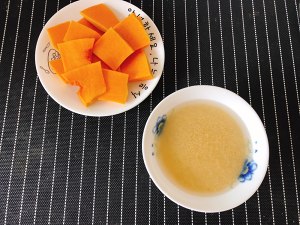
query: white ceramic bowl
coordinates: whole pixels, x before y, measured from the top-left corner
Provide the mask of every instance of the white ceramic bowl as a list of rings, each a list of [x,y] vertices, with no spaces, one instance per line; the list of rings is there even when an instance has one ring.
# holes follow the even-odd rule
[[[269,148],[267,136],[263,125],[259,117],[250,105],[240,97],[234,93],[225,89],[217,87],[204,85],[202,86],[194,86],[182,89],[170,95],[157,105],[149,117],[144,130],[143,137],[143,156],[146,167],[153,181],[163,194],[176,203],[192,210],[202,212],[218,212],[231,209],[243,203],[253,195],[259,187],[265,176],[267,169],[269,157]],[[213,195],[203,196],[189,193],[179,187],[172,182],[170,180],[161,169],[158,163],[155,152],[156,152],[155,145],[153,145],[155,136],[155,130],[164,120],[161,118],[168,113],[171,109],[180,104],[196,100],[208,100],[225,105],[238,115],[248,131],[250,144],[250,154],[245,165],[248,171],[242,172],[240,178],[237,178],[237,184],[227,191]]]
[[[89,0],[87,1],[78,1],[70,4],[60,10],[52,16],[43,29],[38,39],[35,54],[35,60],[37,72],[40,80],[47,93],[58,103],[65,108],[76,113],[89,116],[108,116],[124,112],[136,106],[144,100],[153,90],[156,86],[161,76],[164,67],[165,55],[163,42],[159,31],[153,21],[139,8],[127,2],[118,0]],[[46,29],[50,27],[69,20],[78,20],[81,18],[80,11],[89,7],[101,3],[105,3],[108,7],[112,9],[115,14],[120,20],[124,18],[129,14],[133,12],[138,16],[142,18],[146,30],[148,34],[151,34],[151,41],[150,46],[145,49],[154,77],[152,80],[140,82],[134,82],[129,84],[129,88],[128,99],[125,105],[111,102],[96,102],[87,107],[82,104],[76,93],[77,93],[78,88],[64,83],[56,76],[49,66],[49,62],[53,59],[59,58],[59,54],[50,44]]]

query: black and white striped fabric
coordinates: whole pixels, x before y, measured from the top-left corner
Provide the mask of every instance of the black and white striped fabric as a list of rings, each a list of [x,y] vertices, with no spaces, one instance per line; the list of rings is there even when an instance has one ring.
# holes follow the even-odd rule
[[[37,38],[44,24],[59,9],[70,3],[69,0],[0,0],[0,220],[0,224],[267,224],[299,224],[300,140],[300,101],[299,97],[300,81],[300,35],[298,0],[148,0],[132,0],[132,3],[141,8],[152,18],[160,30],[165,43],[166,59],[164,73],[159,83],[151,95],[137,107],[125,113],[111,117],[94,118],[77,115],[61,107],[49,97],[39,82],[35,69],[34,54]],[[220,213],[210,214],[194,212],[178,206],[165,197],[151,181],[143,163],[141,141],[144,125],[152,109],[165,97],[175,91],[184,87],[199,84],[207,84],[224,87],[237,93],[252,105],[263,121],[268,134],[270,145],[270,163],[265,179],[258,191],[247,202],[232,210]]]

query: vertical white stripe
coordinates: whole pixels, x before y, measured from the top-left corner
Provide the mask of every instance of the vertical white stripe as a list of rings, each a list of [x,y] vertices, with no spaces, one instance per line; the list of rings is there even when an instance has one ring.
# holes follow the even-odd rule
[[[80,184],[79,194],[78,207],[77,221],[77,225],[81,224],[80,223],[81,204],[82,191],[83,181],[84,165],[85,150],[86,136],[86,132],[87,116],[85,116],[84,125],[83,143],[82,146],[82,154],[81,167]]]
[[[223,38],[222,21],[222,16],[220,0],[218,0],[218,5],[219,15],[219,19],[220,35],[221,46],[222,58],[222,68],[223,70],[224,88],[226,88],[226,77],[225,62],[224,49]]]
[[[26,158],[24,174],[23,180],[21,197],[19,215],[19,222],[17,223],[21,224],[22,211],[23,207],[24,194],[25,190],[25,185],[26,181],[28,164],[30,148],[31,144],[32,131],[33,123],[33,118],[34,114],[36,97],[37,85],[37,80],[36,80],[34,92],[33,104],[32,107],[30,125],[29,134],[27,148]],[[31,38],[32,26],[33,16],[34,12],[35,0],[33,0],[32,5],[31,15],[30,22],[29,33],[27,43],[26,53],[25,60],[25,64],[23,74],[23,76],[24,78],[27,70],[27,66],[29,51],[30,44]]]
[[[207,225],[208,224],[207,219],[207,213],[205,213],[205,225]]]
[[[264,126],[265,124],[265,113],[264,106],[263,89],[261,77],[261,73],[260,60],[258,44],[257,35],[256,21],[255,10],[254,1],[252,0],[252,7],[253,23],[254,29],[255,43],[256,49],[257,63],[259,79],[260,92],[261,98],[262,111],[263,121]],[[259,206],[258,206],[259,208],[261,207]]]
[[[193,225],[194,223],[193,214],[193,210],[191,210],[191,224]]]
[[[200,44],[199,23],[199,18],[198,13],[199,15],[198,8],[198,0],[196,0],[196,17],[197,33],[197,41],[198,57],[198,63],[199,79],[199,83],[201,86],[202,82],[201,65],[201,61]]]
[[[285,9],[286,15],[287,24],[288,32],[290,47],[291,54],[292,60],[293,70],[294,78],[296,93],[298,108],[298,112],[300,116],[300,107],[299,94],[297,78],[294,55],[293,44],[291,36],[290,26],[289,15],[287,8],[287,5],[286,0],[284,0]],[[297,185],[296,187],[296,193],[297,203],[298,219],[299,217],[299,205],[298,196]],[[296,177],[295,174],[294,176]],[[299,18],[298,19],[299,21]]]
[[[297,206],[298,216],[299,214],[299,203],[298,198],[297,183],[295,171],[294,153],[293,150],[293,142],[291,132],[290,120],[289,111],[289,106],[287,96],[286,83],[285,78],[284,65],[283,61],[281,44],[280,33],[278,22],[278,19],[276,2],[274,0],[274,5],[276,22],[277,32],[279,49],[280,51],[281,69],[283,82],[284,92],[285,102],[287,115],[288,129],[289,131],[290,147],[292,155],[292,162],[294,173],[294,178],[296,189],[296,196]],[[285,210],[286,222],[288,225],[288,218],[287,213],[286,202],[284,202],[285,204]]]
[[[149,182],[148,187],[149,185],[148,192],[149,197],[148,210],[148,224],[150,225],[151,223],[151,186],[152,184],[150,176],[149,178]]]
[[[109,216],[109,210],[110,194],[110,182],[111,176],[110,178],[111,172],[111,157],[112,149],[113,141],[112,143],[113,133],[113,116],[111,116],[111,131],[110,140],[109,157],[108,178],[108,183],[107,187],[108,185],[107,194],[107,201],[106,218],[106,224],[108,224]]]
[[[65,224],[66,212],[67,203],[68,191],[69,178],[70,164],[71,153],[72,147],[73,129],[74,113],[72,113],[71,116],[71,122],[70,131],[69,140],[68,155],[67,168],[66,181],[65,194],[64,201],[63,218],[62,224]]]
[[[49,95],[47,95],[45,111],[44,119],[43,132],[42,136],[41,153],[39,167],[38,177],[37,186],[35,201],[34,211],[33,224],[35,225],[36,223],[37,208],[39,195],[40,187],[41,174],[43,161],[44,147],[45,139],[46,129],[47,121],[48,111]],[[46,9],[46,6],[45,7]]]
[[[98,117],[97,130],[97,138],[96,147],[95,160],[95,164],[94,181],[93,198],[92,215],[92,225],[94,224],[95,207],[96,197],[97,178],[98,159],[99,145],[100,128],[100,117]]]
[[[72,139],[73,123],[74,114],[72,112],[71,119],[71,127],[70,131],[69,148],[69,153],[68,157],[67,172],[66,185],[65,192],[64,205],[63,216],[63,225],[65,222],[66,209],[67,197],[68,187],[69,171],[70,159],[71,153]],[[70,0],[70,3],[72,3],[72,0]]]
[[[60,4],[59,0],[57,0],[57,12],[59,9],[59,4]]]
[[[268,173],[267,172],[268,176],[269,184],[270,196],[271,206],[272,218],[273,224],[275,224],[274,209],[273,204],[273,200],[272,187],[271,182],[270,169],[268,164],[268,171],[267,169]]]
[[[175,87],[175,91],[177,91],[178,87],[177,89],[177,49],[176,45],[177,47],[176,34],[176,12],[175,1],[173,1],[173,26],[174,32],[173,30],[174,46],[174,76],[175,82],[174,80],[175,84],[174,82]]]
[[[161,20],[162,24],[162,39],[164,43],[164,6],[163,2],[165,1],[161,1],[162,6],[161,4],[162,10],[161,8],[162,22]],[[165,195],[164,194],[163,197],[163,215],[164,225],[166,222],[166,204],[165,206],[166,202],[165,203],[166,199]],[[163,98],[165,98],[165,85],[164,70],[162,74],[163,80]]]
[[[255,10],[254,1],[252,0],[252,11],[253,19],[254,31],[255,39],[256,51],[257,61],[259,80],[260,92],[261,98],[262,112],[263,118],[263,122],[264,126],[266,126],[265,117],[264,103],[262,82],[261,79],[261,75],[260,60],[258,44],[257,37],[256,20],[255,14]],[[260,203],[259,190],[257,190],[258,211],[259,217],[259,224],[261,224],[261,216]]]
[[[54,156],[53,171],[52,176],[51,189],[50,202],[49,207],[48,220],[48,224],[50,224],[51,220],[52,207],[53,197],[54,185],[55,181],[56,167],[57,156],[58,144],[59,136],[60,124],[61,110],[61,106],[59,106],[58,116],[57,127],[56,133],[55,150]]]
[[[237,94],[239,94],[238,79],[237,67],[236,56],[235,40],[234,29],[233,19],[232,6],[232,2],[233,1],[229,0],[230,8],[230,12],[231,26],[231,30],[233,45],[233,52],[234,62],[234,66],[236,82],[236,86]]]
[[[268,164],[268,176],[269,184],[270,196],[271,206],[272,216],[273,224],[275,224],[274,209],[273,205],[273,201],[272,186],[271,182],[270,169]]]
[[[139,106],[138,104],[137,111],[137,120],[136,141],[136,152],[135,173],[135,199],[134,216],[134,224],[136,225],[137,219],[137,209],[138,187],[138,163],[139,159],[138,155],[139,149],[139,120],[140,120],[139,116],[140,116],[139,110]]]
[[[30,125],[29,138],[27,148],[26,162],[25,167],[23,182],[22,189],[21,201],[20,205],[19,218],[19,224],[21,224],[22,215],[23,203],[25,189],[26,183],[27,172],[28,166],[29,157],[29,153],[31,145],[32,132],[33,124],[33,120],[35,108],[36,99],[37,87],[38,80],[36,77],[34,92],[33,104],[32,108],[31,119]]]
[[[59,134],[60,124],[61,106],[59,105],[58,119],[57,124],[56,138],[55,147],[54,161],[53,166],[53,170],[51,186],[50,204],[49,205],[48,222],[49,225],[50,225],[52,209],[53,195],[54,186],[56,170],[56,162],[57,158],[58,142]],[[57,5],[57,12],[59,9],[59,0],[58,0]]]
[[[275,99],[274,91],[273,78],[273,73],[271,61],[271,57],[269,39],[268,27],[266,9],[265,4],[265,0],[263,0],[264,19],[265,27],[267,42],[268,56],[270,72],[272,87],[273,100],[275,116],[276,120],[277,141],[279,142],[279,137],[277,119],[277,113]],[[270,169],[268,165],[268,177],[269,183],[270,197],[271,205],[272,219],[274,225],[275,223],[274,209],[273,202],[273,196],[271,180]],[[281,173],[282,174],[283,174],[282,169],[282,165],[280,165]],[[277,145],[280,146],[280,143]],[[283,176],[282,177],[283,179]]]
[[[41,153],[39,167],[38,179],[37,184],[37,188],[36,193],[34,210],[33,223],[35,225],[36,223],[37,208],[39,195],[40,185],[41,174],[43,159],[44,147],[45,139],[46,127],[47,121],[48,111],[49,95],[47,95],[46,101],[46,105],[44,119],[43,131],[42,138]],[[46,13],[47,5],[47,0],[45,0],[43,16],[43,23],[42,21],[43,27],[45,24]],[[36,76],[36,86],[38,81],[38,76]]]
[[[165,225],[166,223],[166,209],[165,198],[165,194],[163,197],[163,221]]]
[[[148,224],[150,225],[151,223],[151,182],[152,184],[151,179],[149,176],[149,187],[148,191],[149,199],[148,210],[149,208],[148,213]]]
[[[296,0],[293,2],[295,3],[295,7],[297,18],[299,33],[300,31],[300,24],[299,13],[298,9],[299,11],[299,7],[298,3],[300,3]]]
[[[178,225],[180,225],[180,209],[178,204],[177,206],[177,221]]]
[[[46,15],[47,9],[46,11],[47,7],[47,3],[48,5],[47,1],[49,0],[45,0],[44,8],[43,17],[43,27],[44,27],[46,20]]]
[[[124,116],[124,123],[123,136],[123,140],[122,157],[122,172],[121,189],[121,198],[120,215],[120,224],[122,225],[123,223],[123,200],[124,182],[125,165],[125,161],[126,143],[126,138],[127,120],[127,116],[125,111]]]
[[[35,225],[36,221],[37,208],[39,196],[40,190],[40,185],[42,169],[44,152],[45,138],[46,133],[46,129],[48,112],[49,94],[48,96],[47,94],[46,105],[44,120],[44,123],[42,140],[41,153],[39,169],[39,172],[37,185],[35,198],[34,209],[33,220],[33,224]],[[47,4],[48,4],[47,0],[45,0],[44,8],[43,23],[43,27],[45,24],[46,20]],[[36,78],[36,83],[38,79],[38,75]]]
[[[185,31],[186,47],[186,61],[187,65],[186,68],[187,72],[186,70],[187,76],[187,86],[190,86],[189,77],[189,51],[188,34],[188,30],[187,13],[186,4],[186,0],[184,0],[184,9],[185,25]]]
[[[226,87],[226,80],[225,69],[224,52],[223,40],[222,23],[222,18],[221,13],[220,0],[218,0],[218,4],[219,20],[220,36],[221,47],[222,57],[222,63],[223,73],[223,77],[224,82],[223,84],[225,89]],[[218,213],[218,219],[219,225],[221,224],[221,215],[219,211]]]
[[[3,141],[4,131],[6,123],[7,112],[9,99],[11,84],[12,77],[13,73],[13,69],[15,60],[15,56],[18,40],[19,33],[19,29],[21,14],[23,2],[23,0],[21,0],[21,2],[19,8],[17,25],[15,39],[13,52],[12,59],[11,67],[10,71],[8,87],[6,96],[4,113],[3,118],[0,140],[0,155],[1,153]],[[6,214],[5,216],[5,221],[6,219]]]
[[[151,194],[152,190],[151,189],[152,185],[152,181],[149,175],[148,188],[148,197],[149,195],[148,200],[149,198],[148,207],[148,224],[150,225],[151,223]],[[152,94],[149,96],[151,97],[150,100],[150,114],[152,111]]]
[[[232,8],[232,2],[233,1],[229,0],[230,12],[230,19],[231,27],[232,43],[233,50],[234,66],[235,75],[236,87],[236,93],[239,94],[238,77],[237,67],[236,56],[235,38],[234,31],[233,15]],[[234,209],[231,210],[232,220],[232,224],[234,225],[235,223]]]
[[[211,77],[211,84],[214,85],[214,81],[213,68],[213,57],[212,46],[211,31],[210,16],[209,1],[210,0],[207,0],[207,8],[208,24],[208,29],[209,39],[210,55],[210,61]]]
[[[246,225],[248,225],[248,219],[247,206],[246,201],[244,205],[245,213],[245,221]]]
[[[0,57],[0,64],[2,60],[3,49],[5,40],[6,31],[7,27],[8,16],[10,11],[10,0],[8,0],[6,12],[4,27],[3,32],[2,40],[1,44]]]
[[[50,202],[49,209],[48,220],[48,224],[50,224],[51,219],[52,205],[53,197],[54,183],[55,179],[56,163],[57,153],[58,145],[58,141],[60,125],[60,120],[61,106],[59,106],[58,111],[57,127],[56,130],[55,146],[54,155],[53,170],[52,174],[51,189]]]
[[[259,188],[256,193],[257,195],[257,201],[258,209],[259,223],[261,225],[261,212],[260,205],[260,201]]]
[[[241,0],[241,5],[242,21],[243,32],[244,48],[245,53],[246,67],[247,78],[248,86],[248,92],[250,105],[252,105],[251,91],[250,80],[249,69],[248,60],[247,43],[245,29],[244,17],[244,13],[243,8],[244,10],[243,1],[244,0]]]
[[[247,76],[248,88],[249,101],[250,105],[252,105],[251,94],[250,78],[249,73],[248,60],[247,45],[245,29],[244,16],[244,11],[243,0],[241,0],[241,5],[242,23],[243,31],[244,49],[245,53],[246,67]],[[245,209],[245,214],[246,224],[248,224],[248,219],[247,206],[247,202],[244,203]]]

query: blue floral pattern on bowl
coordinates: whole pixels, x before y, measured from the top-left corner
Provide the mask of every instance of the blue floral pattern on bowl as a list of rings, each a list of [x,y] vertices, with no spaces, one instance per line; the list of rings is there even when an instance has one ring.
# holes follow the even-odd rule
[[[166,115],[162,115],[164,116],[159,116],[155,125],[153,128],[152,132],[157,136],[159,136],[161,133],[165,124],[167,118]]]
[[[254,172],[257,168],[257,162],[256,164],[253,160],[249,160],[247,159],[244,164],[243,167],[241,174],[239,176],[239,181],[243,183],[244,182],[248,180],[249,182],[252,178],[252,176]]]

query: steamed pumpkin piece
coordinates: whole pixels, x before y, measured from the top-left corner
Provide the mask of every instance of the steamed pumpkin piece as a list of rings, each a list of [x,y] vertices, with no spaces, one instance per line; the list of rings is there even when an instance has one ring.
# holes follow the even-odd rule
[[[128,94],[128,74],[126,74],[111,70],[103,69],[103,74],[106,85],[106,92],[99,97],[98,100],[111,101],[117,102],[118,103],[125,104],[127,100]]]
[[[133,13],[131,13],[131,14],[115,26],[114,25],[114,30],[135,50],[137,50],[147,46],[150,44],[150,39],[143,26],[139,18]]]
[[[94,54],[93,53],[91,57],[91,61],[92,63],[99,62],[100,60],[102,68],[103,69],[112,69],[102,61]]]
[[[65,82],[66,82],[65,78],[61,75],[64,73],[64,69],[63,64],[61,59],[55,59],[57,60],[53,60],[49,62],[51,69]]]
[[[129,75],[129,79],[128,80],[129,82],[138,81],[148,80],[153,78],[153,77],[147,57],[144,51],[142,50],[137,50],[137,51],[127,58],[120,68],[121,72],[125,73]]]
[[[65,42],[58,44],[58,46],[62,61],[64,69],[65,73],[66,72],[91,63],[91,58],[92,50],[94,43],[94,38],[86,38],[82,39],[78,39]]]
[[[94,46],[93,53],[98,57],[105,63],[113,70],[117,70],[118,68],[123,62],[127,57],[133,53],[133,49],[130,47],[114,29],[110,28],[95,44]]]
[[[74,21],[71,21],[69,25],[69,27],[65,35],[63,40],[64,42],[76,39],[89,38],[93,38],[96,40],[98,40],[101,36],[100,34],[93,30],[87,27],[86,26]]]
[[[81,19],[77,21],[79,23],[93,30],[98,33],[102,36],[104,33],[105,32],[101,31],[88,21],[84,18],[81,18]]]
[[[64,37],[68,29],[70,23],[68,20],[67,22],[61,23],[55,26],[48,28],[47,31],[50,41],[51,45],[57,50],[58,50],[58,48],[57,44],[63,42]]]
[[[106,86],[102,71],[101,63],[100,62],[96,62],[88,65],[83,66],[65,73],[64,72],[63,76],[67,81],[68,83],[79,86],[80,88],[78,92],[78,94],[80,98],[84,105],[88,106],[90,104],[106,91]]]
[[[111,27],[115,26],[119,21],[113,12],[104,4],[97,4],[99,5],[95,5],[84,10],[80,13],[83,17],[100,30],[104,32],[105,32]]]

